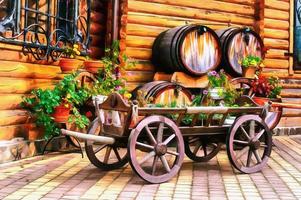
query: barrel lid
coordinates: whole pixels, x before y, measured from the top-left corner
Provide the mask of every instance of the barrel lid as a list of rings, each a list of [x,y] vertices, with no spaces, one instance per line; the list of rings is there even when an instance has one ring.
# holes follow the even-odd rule
[[[218,37],[214,31],[208,27],[201,25],[190,25],[186,30],[182,32],[182,35],[179,44],[179,56],[184,70],[189,72],[191,74],[196,75],[200,75],[205,74],[209,71],[213,70],[220,64],[221,58],[221,50],[219,41]]]

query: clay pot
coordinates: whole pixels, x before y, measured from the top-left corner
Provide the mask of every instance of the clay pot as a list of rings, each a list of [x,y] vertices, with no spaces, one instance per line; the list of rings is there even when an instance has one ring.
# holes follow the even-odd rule
[[[101,68],[103,68],[103,63],[100,61],[92,60],[88,60],[86,61],[85,61],[83,65],[84,65],[84,70],[85,68],[88,72],[92,73],[96,73],[95,74],[99,72],[97,71]]]
[[[75,59],[63,58],[61,58],[59,62],[59,66],[61,67],[61,71],[64,72],[71,72],[80,68],[81,67],[83,62],[79,60]]]
[[[251,66],[247,67],[243,67],[243,77],[248,78],[254,78],[256,70],[257,70],[257,67]]]
[[[71,106],[68,104],[60,104],[60,105],[54,108],[54,113],[52,114],[52,118],[53,117],[55,122],[62,123],[68,122],[68,119],[70,115]]]

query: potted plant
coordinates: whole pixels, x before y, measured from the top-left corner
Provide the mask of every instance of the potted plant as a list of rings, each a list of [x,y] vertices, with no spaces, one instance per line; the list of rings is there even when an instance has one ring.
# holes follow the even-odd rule
[[[103,68],[103,63],[99,60],[93,60],[88,56],[87,55],[86,59],[83,64],[85,70],[86,70],[91,73],[96,74],[98,73],[99,69]],[[88,54],[90,51],[91,50],[88,50]]]
[[[227,78],[223,70],[221,70],[218,74],[216,71],[212,71],[208,73],[208,81],[209,81],[208,85],[209,89],[208,90],[210,98],[216,100],[223,99],[224,95],[224,88],[227,82]]]
[[[64,50],[64,54],[65,54],[67,58],[61,58],[59,62],[60,68],[61,66],[61,71],[66,73],[71,72],[75,70],[76,70],[82,66],[82,61],[75,58],[80,55],[79,45],[75,44],[71,47],[66,47]]]
[[[258,73],[262,67],[264,67],[261,57],[249,55],[242,59],[241,64],[243,71],[243,76],[247,78],[254,78],[254,75]]]
[[[25,97],[21,105],[30,112],[34,119],[37,126],[44,128],[44,137],[48,138],[51,136],[59,135],[60,132],[59,123],[66,122],[73,123],[79,128],[83,128],[89,124],[89,120],[85,115],[81,115],[79,111],[79,107],[90,97],[90,95],[87,89],[78,85],[75,77],[78,75],[76,73],[65,76],[64,79],[57,83],[53,89],[34,89],[29,97]]]
[[[280,84],[279,78],[275,76],[272,76],[268,78],[264,76],[260,75],[259,77],[253,80],[251,84],[254,95],[254,97],[252,98],[256,103],[260,105],[264,105],[264,103],[270,100],[277,101],[279,101],[282,88]]]

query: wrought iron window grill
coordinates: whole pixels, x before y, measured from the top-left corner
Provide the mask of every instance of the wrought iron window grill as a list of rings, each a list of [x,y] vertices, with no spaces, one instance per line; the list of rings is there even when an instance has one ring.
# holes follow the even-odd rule
[[[73,44],[78,43],[82,46],[81,53],[82,55],[86,55],[89,47],[90,39],[90,22],[91,0],[0,0],[0,42],[22,46],[22,50],[25,55],[31,54],[36,60],[49,60],[50,58],[55,61],[59,59],[62,56],[66,56],[65,49]]]

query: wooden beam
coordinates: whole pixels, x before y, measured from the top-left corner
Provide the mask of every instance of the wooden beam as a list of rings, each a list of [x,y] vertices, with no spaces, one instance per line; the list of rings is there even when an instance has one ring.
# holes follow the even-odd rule
[[[264,10],[265,0],[256,0],[255,3],[254,8],[255,6],[255,13],[254,17],[255,17],[254,29],[263,39],[264,35],[264,14],[265,8]]]
[[[289,29],[289,53],[293,53],[294,49],[294,18],[294,2],[296,2],[291,0],[290,3],[290,17],[289,24],[290,22]],[[289,57],[289,75],[293,75],[294,73],[293,66],[294,62],[293,57]]]

